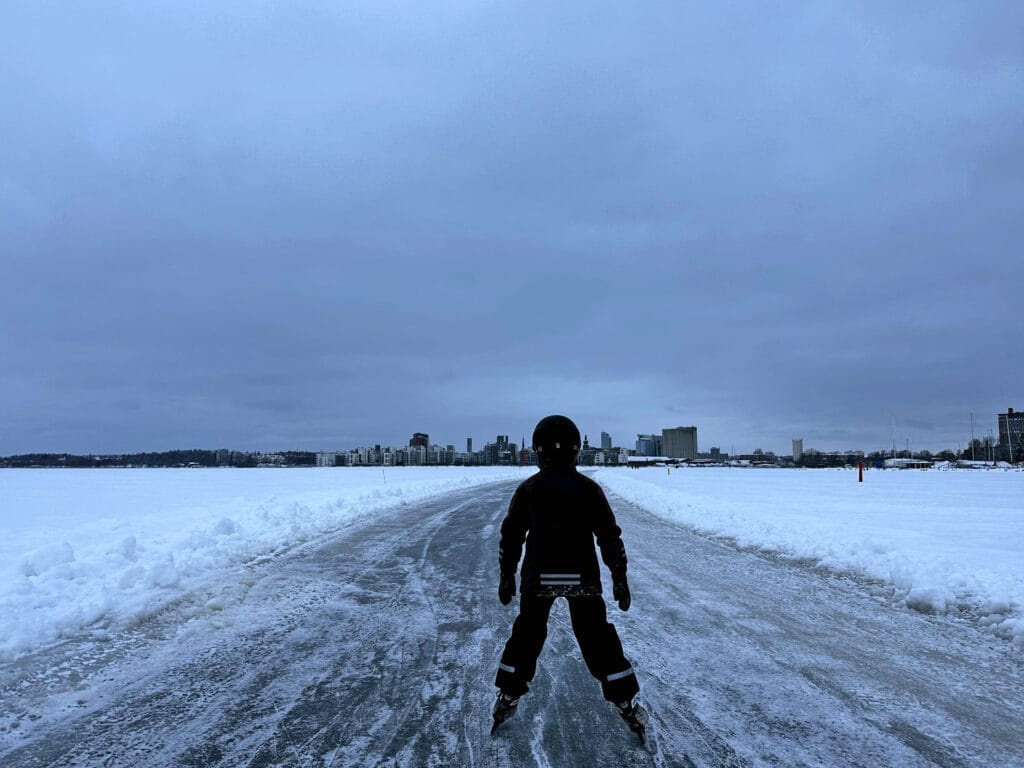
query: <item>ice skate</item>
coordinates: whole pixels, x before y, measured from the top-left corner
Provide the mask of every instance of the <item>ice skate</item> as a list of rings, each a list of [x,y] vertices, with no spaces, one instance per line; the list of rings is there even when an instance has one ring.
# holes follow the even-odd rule
[[[495,733],[500,725],[514,715],[518,705],[519,698],[510,696],[504,692],[499,691],[493,710],[493,722],[491,734]]]
[[[642,743],[645,741],[646,730],[646,726],[648,719],[648,713],[642,706],[633,701],[627,701],[623,702],[616,702],[615,705],[620,715],[632,731],[636,733]]]

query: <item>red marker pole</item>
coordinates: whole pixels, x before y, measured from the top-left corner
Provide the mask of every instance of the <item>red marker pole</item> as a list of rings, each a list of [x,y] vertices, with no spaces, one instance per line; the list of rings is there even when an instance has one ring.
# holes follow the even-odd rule
[[[859,460],[858,465],[858,482],[863,482],[863,462]]]

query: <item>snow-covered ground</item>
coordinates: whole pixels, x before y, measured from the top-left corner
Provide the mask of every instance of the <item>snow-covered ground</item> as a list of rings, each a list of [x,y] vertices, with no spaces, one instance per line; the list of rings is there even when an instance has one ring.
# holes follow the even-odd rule
[[[538,672],[515,717],[490,737],[493,676],[518,605],[501,606],[497,597],[499,529],[516,481],[449,493],[358,521],[282,553],[224,572],[152,617],[99,643],[80,634],[0,666],[0,765],[9,768],[116,765],[145,768],[311,766],[626,766],[650,768],[826,766],[830,768],[1024,766],[1024,666],[1016,648],[959,619],[893,609],[877,587],[722,544],[612,497],[629,556],[633,605],[627,614],[608,605],[651,716],[650,749],[641,749],[610,706],[605,705],[580,653],[566,605],[553,607]],[[789,482],[800,486],[826,473],[787,472]],[[748,470],[731,482],[758,484],[762,478]]]
[[[240,568],[243,564],[401,506],[454,490],[528,476],[530,469],[491,467],[483,468],[425,467],[421,468],[226,469],[0,470],[0,659],[7,659],[86,628],[99,637],[158,611],[176,598]]]
[[[897,602],[918,610],[940,613],[964,612],[996,634],[1024,645],[1024,471],[867,471],[859,484],[856,471],[702,468],[662,469],[601,469],[595,476],[606,488],[654,514],[682,524],[704,534],[726,537],[740,545],[810,560],[823,567],[864,576],[890,585]]]
[[[158,611],[177,598],[228,578],[237,580],[245,564],[348,526],[364,523],[380,513],[448,491],[528,476],[530,468],[454,468],[205,470],[1,470],[0,479],[0,661],[87,629],[99,638]],[[702,468],[673,470],[650,468],[642,470],[603,469],[595,475],[607,488],[655,514],[705,533],[732,538],[739,544],[812,560],[824,567],[863,575],[890,585],[895,601],[923,611],[965,613],[995,633],[1024,647],[1024,472],[869,471],[860,485],[854,472]]]

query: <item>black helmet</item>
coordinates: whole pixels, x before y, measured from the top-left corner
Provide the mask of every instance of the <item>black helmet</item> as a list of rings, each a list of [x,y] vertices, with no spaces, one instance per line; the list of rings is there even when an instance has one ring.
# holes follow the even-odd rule
[[[575,464],[576,453],[580,448],[580,432],[571,419],[561,415],[551,415],[540,420],[535,428],[532,439],[533,448],[538,454],[538,463],[542,466],[553,464]]]

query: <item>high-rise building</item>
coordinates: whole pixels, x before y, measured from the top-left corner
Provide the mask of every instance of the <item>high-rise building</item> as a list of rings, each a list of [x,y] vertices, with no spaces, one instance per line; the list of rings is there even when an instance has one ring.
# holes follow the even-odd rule
[[[473,441],[472,437],[467,437],[466,444],[466,454],[473,454]]]
[[[662,449],[665,457],[692,460],[697,459],[697,430],[696,426],[668,428],[662,430]]]
[[[501,451],[497,443],[488,443],[484,445],[482,460],[485,465],[498,465]]]
[[[610,450],[612,447],[612,440],[610,435],[606,432],[602,431],[601,434],[601,440],[600,444],[602,450]]]
[[[1000,453],[1007,453],[1007,457],[1015,461],[1021,461],[1024,457],[1024,412],[1015,412],[1013,408],[1008,408],[1006,413],[998,414],[998,428]]]
[[[662,436],[650,434],[651,435],[638,434],[636,444],[636,453],[641,456],[662,456]]]
[[[530,458],[531,451],[525,446],[525,436],[523,436],[518,458],[518,464],[522,466],[528,465],[536,462],[531,462],[531,456]]]
[[[413,434],[413,435],[409,442],[409,447],[417,447],[421,446],[425,449],[429,447],[429,436],[425,433],[420,433],[418,432]]]
[[[794,462],[798,462],[802,461],[803,455],[803,438],[792,439],[792,457]]]

